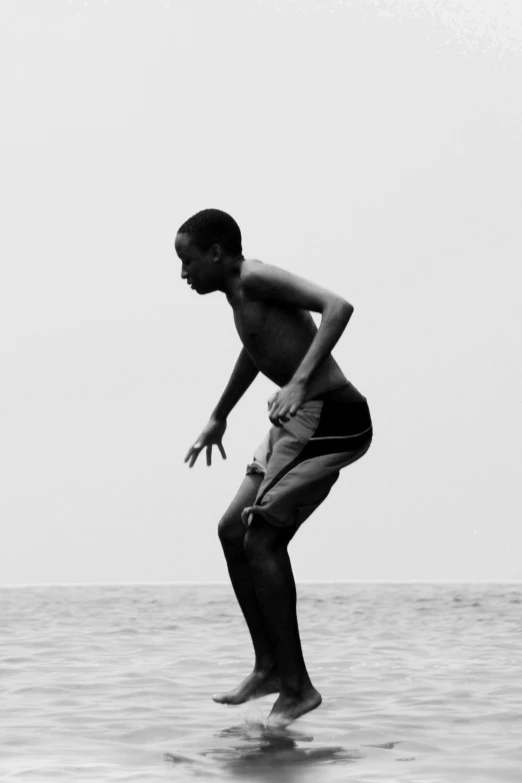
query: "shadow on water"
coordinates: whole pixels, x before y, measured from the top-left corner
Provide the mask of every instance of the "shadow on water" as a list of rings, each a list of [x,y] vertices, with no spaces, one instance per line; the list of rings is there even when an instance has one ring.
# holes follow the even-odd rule
[[[317,765],[340,763],[353,763],[364,756],[356,750],[349,750],[340,746],[302,747],[301,744],[313,743],[314,736],[287,729],[270,729],[261,724],[250,724],[236,726],[217,732],[214,737],[224,740],[223,744],[200,752],[195,756],[188,757],[181,754],[165,753],[165,760],[177,764],[190,764],[193,773],[197,774],[204,769],[219,778],[231,778],[252,779],[262,781],[276,780],[282,783],[291,783],[294,779],[298,780],[305,770],[310,770]]]

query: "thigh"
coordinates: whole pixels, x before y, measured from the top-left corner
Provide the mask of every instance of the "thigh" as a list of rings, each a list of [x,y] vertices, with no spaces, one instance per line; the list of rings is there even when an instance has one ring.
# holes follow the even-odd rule
[[[218,525],[218,533],[221,540],[231,543],[239,544],[243,544],[245,534],[246,530],[241,520],[241,514],[245,507],[253,505],[260,486],[263,479],[263,474],[259,473],[251,473],[245,476],[236,494],[225,513],[222,517]]]
[[[261,517],[276,528],[285,529],[297,529],[327,497],[331,489],[338,479],[341,469],[353,463],[365,454],[371,442],[371,436],[367,435],[358,446],[351,451],[324,453],[314,453],[315,442],[312,438],[296,458],[287,462],[274,476],[267,474],[256,498],[256,503],[253,510],[255,517]],[[318,439],[320,450],[329,445],[322,440]]]

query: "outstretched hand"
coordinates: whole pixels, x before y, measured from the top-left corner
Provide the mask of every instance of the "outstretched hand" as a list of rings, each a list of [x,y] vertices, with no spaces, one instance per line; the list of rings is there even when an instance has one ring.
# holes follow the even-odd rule
[[[224,460],[227,457],[221,442],[227,425],[225,421],[216,420],[211,418],[198,438],[188,451],[186,456],[183,462],[189,462],[189,467],[192,468],[196,461],[202,449],[206,447],[207,466],[211,465],[212,446],[216,444]]]
[[[273,394],[268,400],[269,418],[272,423],[277,426],[281,426],[281,422],[287,421],[289,417],[294,416],[304,402],[306,390],[303,384],[291,381]]]

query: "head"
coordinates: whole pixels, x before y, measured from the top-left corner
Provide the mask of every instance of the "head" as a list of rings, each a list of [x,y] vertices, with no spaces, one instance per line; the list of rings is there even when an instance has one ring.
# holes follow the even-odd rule
[[[175,250],[182,263],[181,277],[193,286],[197,292],[203,294],[218,290],[226,290],[227,279],[231,274],[238,260],[243,258],[240,229],[235,220],[225,212],[215,209],[207,209],[197,213],[187,220],[178,230],[175,241]]]

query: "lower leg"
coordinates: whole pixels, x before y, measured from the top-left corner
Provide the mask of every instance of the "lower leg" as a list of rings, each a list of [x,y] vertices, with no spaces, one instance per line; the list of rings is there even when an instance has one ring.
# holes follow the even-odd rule
[[[271,643],[283,689],[298,690],[311,683],[304,660],[298,627],[296,586],[287,549],[285,547],[270,553],[256,556],[252,559],[249,566],[255,591],[269,639]]]
[[[233,589],[250,633],[255,653],[255,671],[271,673],[276,665],[275,655],[270,641],[265,623],[258,600],[249,564],[244,553],[243,547],[239,548],[234,545],[229,544],[223,546],[228,570]]]
[[[233,690],[212,696],[215,702],[227,704],[238,704],[270,694],[280,692],[280,681],[277,671],[275,656],[269,640],[267,631],[257,598],[249,566],[242,546],[239,548],[230,543],[222,542],[232,585],[238,602],[243,614],[252,639],[255,655],[255,663],[253,672],[249,675]]]
[[[320,694],[313,686],[305,665],[299,633],[297,615],[296,586],[287,549],[291,534],[275,529],[262,521],[253,523],[247,534],[245,544],[257,597],[275,655],[280,681],[280,696],[276,701],[269,717],[269,725],[284,726],[305,713],[319,706],[322,700]]]

